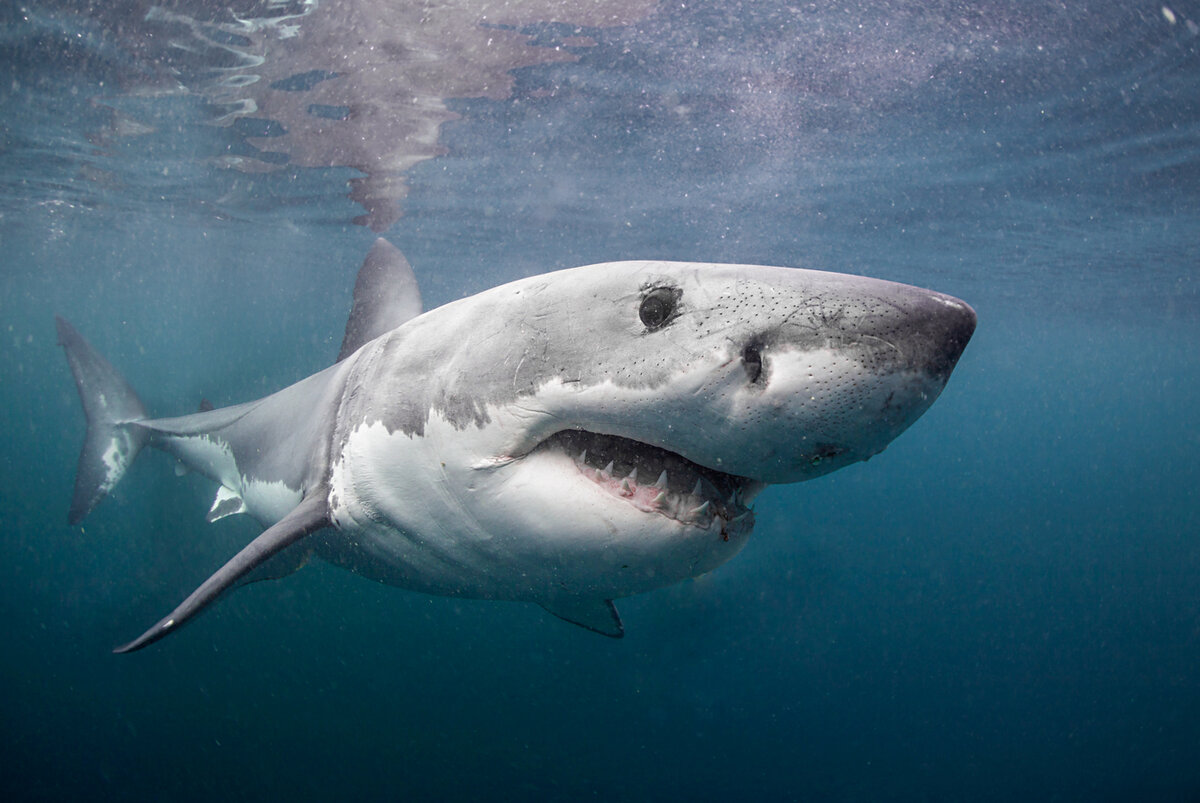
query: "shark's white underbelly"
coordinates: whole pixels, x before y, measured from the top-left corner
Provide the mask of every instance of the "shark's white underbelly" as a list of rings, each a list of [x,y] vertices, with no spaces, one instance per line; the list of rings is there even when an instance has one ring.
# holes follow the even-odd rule
[[[503,429],[496,420],[468,436],[433,413],[421,437],[389,432],[379,423],[360,425],[350,436],[331,474],[330,511],[336,529],[324,540],[321,555],[356,572],[393,585],[440,595],[535,601],[563,595],[608,599],[633,595],[705,573],[732,557],[746,543],[744,538],[726,540],[717,521],[705,529],[641,511],[588,482],[580,482],[574,461],[567,455],[545,456],[534,465],[518,460],[495,460],[483,449],[467,455],[461,444],[490,445]]]

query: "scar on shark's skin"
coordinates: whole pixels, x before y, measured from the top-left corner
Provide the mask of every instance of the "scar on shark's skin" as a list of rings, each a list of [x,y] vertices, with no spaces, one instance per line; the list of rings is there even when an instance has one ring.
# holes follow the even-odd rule
[[[150,418],[126,380],[65,320],[58,318],[58,330],[89,422],[68,520],[78,524],[115,485],[144,446],[159,448],[218,485],[209,521],[245,512],[265,530],[151,629],[116,651],[134,651],[174,631],[227,590],[244,582],[287,575],[315,556],[380,582],[431,594],[537,603],[558,617],[609,636],[624,634],[613,601],[709,572],[740,551],[754,527],[753,499],[769,485],[809,480],[877,454],[928,409],[944,386],[975,328],[976,314],[963,301],[931,291],[859,276],[777,267],[653,261],[607,263],[531,277],[425,312],[413,272],[399,251],[380,238],[360,269],[343,344],[334,365],[260,400],[173,418]]]

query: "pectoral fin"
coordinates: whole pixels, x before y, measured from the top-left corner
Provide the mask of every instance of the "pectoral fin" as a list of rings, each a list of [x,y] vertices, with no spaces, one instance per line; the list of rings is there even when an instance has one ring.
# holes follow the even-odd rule
[[[620,638],[624,636],[624,628],[618,613],[612,600],[608,600],[573,597],[562,597],[538,603],[550,613],[564,620],[609,637]]]
[[[126,653],[138,650],[164,637],[192,618],[216,598],[270,558],[308,535],[329,525],[329,516],[324,489],[318,489],[304,498],[288,515],[262,533],[200,586],[168,615],[134,641],[116,648],[114,653]]]

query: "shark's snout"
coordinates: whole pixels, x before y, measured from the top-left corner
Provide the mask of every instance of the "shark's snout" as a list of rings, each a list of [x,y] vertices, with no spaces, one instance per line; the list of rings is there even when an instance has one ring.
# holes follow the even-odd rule
[[[976,327],[976,313],[968,304],[952,296],[888,282],[846,276],[845,298],[832,302],[823,295],[815,304],[806,299],[798,302],[793,310],[762,327],[749,329],[734,346],[749,385],[765,389],[772,383],[775,358],[792,351],[810,352],[829,350],[854,357],[863,372],[882,375],[903,372],[917,374],[944,384],[954,369]]]
[[[928,345],[920,351],[924,359],[923,371],[945,382],[951,374],[976,328],[977,318],[975,311],[966,303],[954,297],[930,292],[921,304],[920,311],[911,316],[914,337]]]
[[[782,277],[768,290],[743,285],[730,315],[743,314],[739,335],[728,343],[720,369],[714,373],[711,413],[695,443],[675,432],[679,450],[699,463],[771,484],[807,480],[879,453],[929,408],[946,384],[976,327],[976,314],[968,304],[951,296],[900,284],[856,276],[802,273]],[[742,448],[732,448],[719,437],[720,432],[737,432]]]

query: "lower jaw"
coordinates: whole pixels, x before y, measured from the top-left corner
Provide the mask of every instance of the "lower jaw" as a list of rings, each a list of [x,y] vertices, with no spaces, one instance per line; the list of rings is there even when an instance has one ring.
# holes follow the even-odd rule
[[[661,515],[684,526],[702,531],[717,530],[727,539],[735,535],[748,533],[753,526],[754,516],[748,505],[764,486],[758,482],[700,466],[673,452],[621,437],[568,429],[549,438],[537,448],[559,450],[571,458],[580,473],[608,493],[620,498],[648,515]]]
[[[685,494],[671,492],[653,484],[639,484],[637,475],[621,477],[608,470],[594,468],[576,459],[576,465],[582,475],[613,496],[621,499],[646,514],[663,516],[684,526],[704,530],[719,527],[723,532],[749,530],[754,524],[754,512],[744,504],[740,491],[736,491],[728,498],[716,498],[705,494],[702,482],[698,484],[700,492],[693,491]]]

